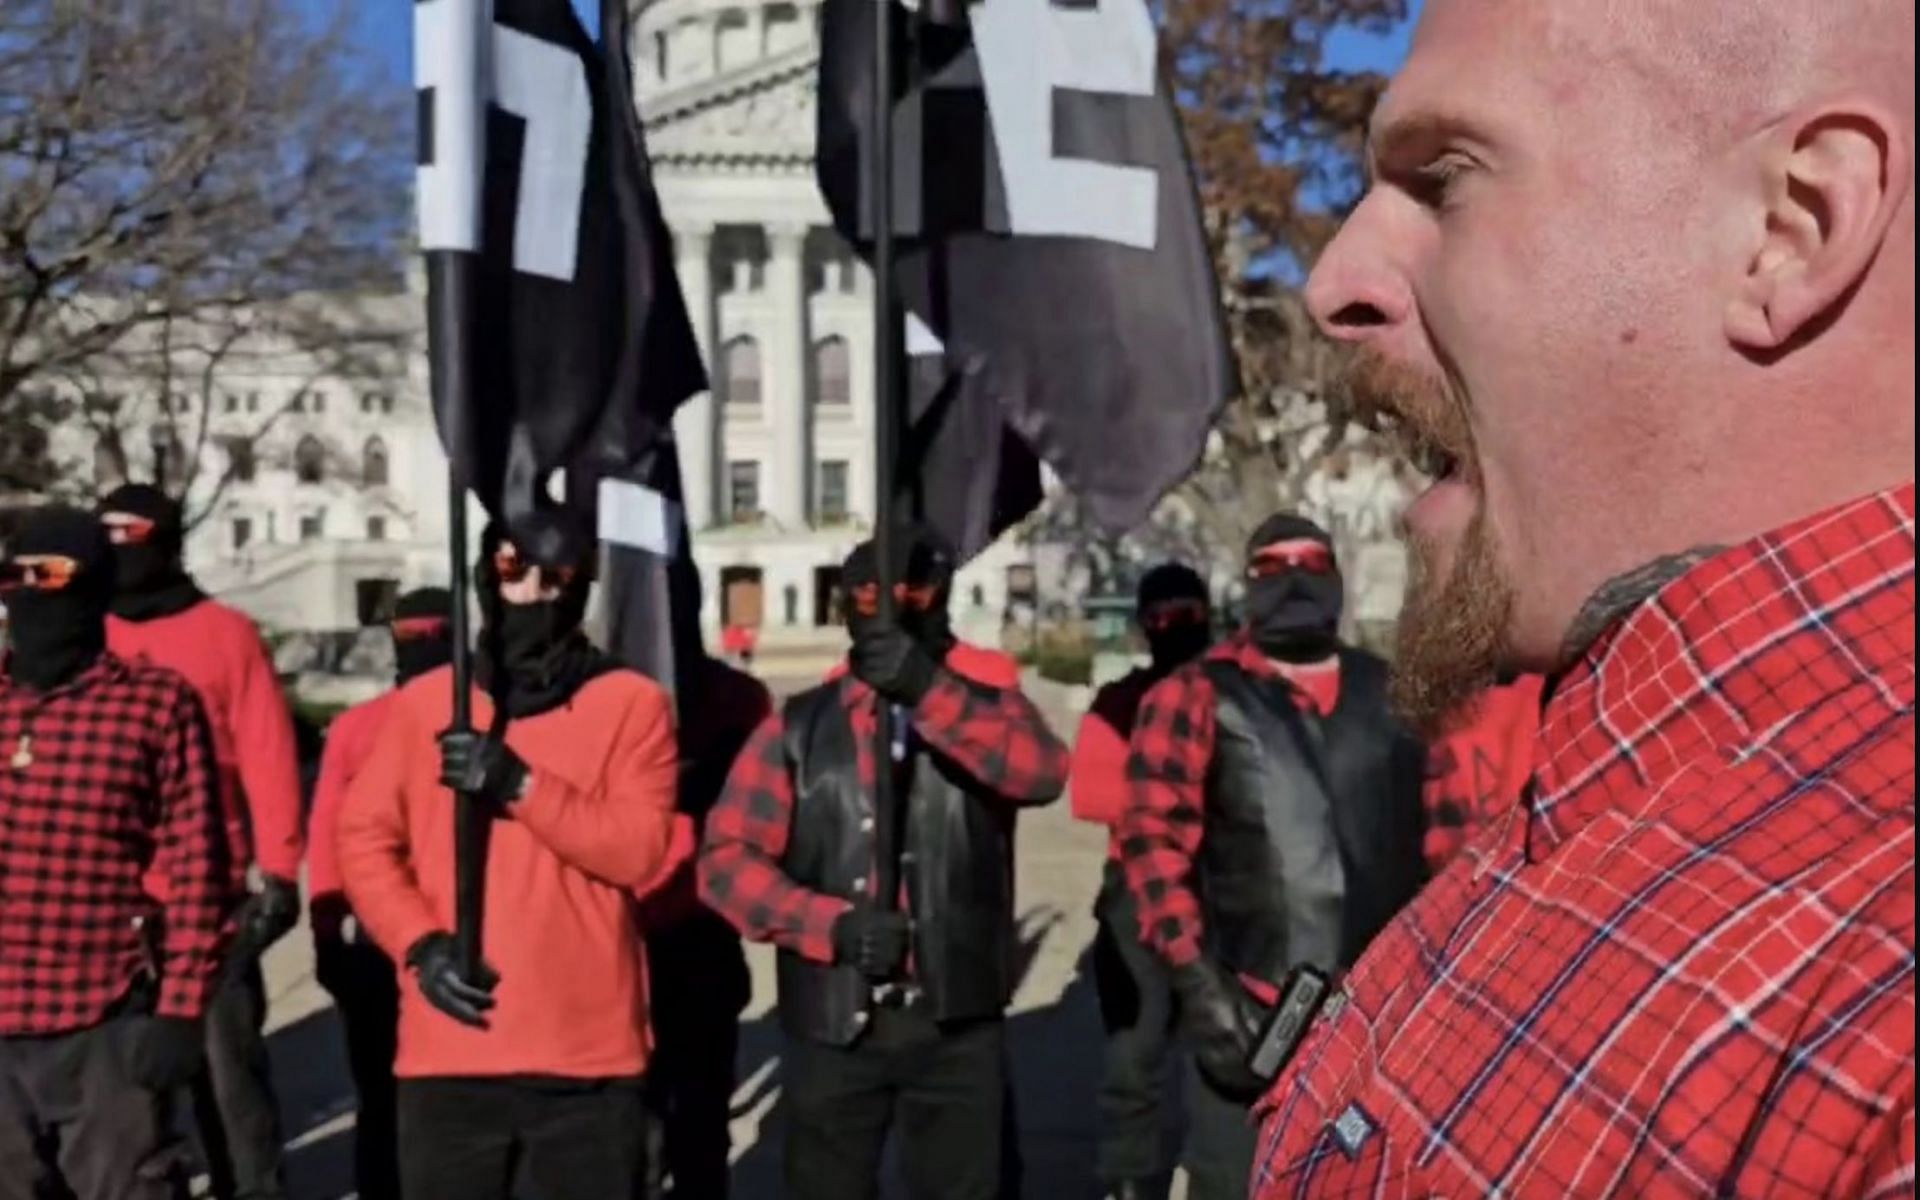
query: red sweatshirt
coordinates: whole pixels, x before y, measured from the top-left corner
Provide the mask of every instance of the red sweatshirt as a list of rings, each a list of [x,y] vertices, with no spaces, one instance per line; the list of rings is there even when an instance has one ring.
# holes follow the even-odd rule
[[[400,1077],[542,1075],[589,1079],[628,1077],[643,1072],[650,1052],[643,963],[632,895],[660,882],[676,845],[689,846],[691,830],[674,810],[677,765],[671,701],[657,685],[632,671],[615,670],[588,682],[566,706],[509,724],[506,739],[532,772],[526,794],[492,825],[485,877],[484,960],[501,975],[488,1031],[470,1029],[433,1009],[410,981],[403,987],[396,1072]],[[454,928],[454,797],[438,784],[437,734],[451,723],[450,672],[443,667],[403,686],[383,718],[370,756],[349,783],[334,831],[339,867],[353,911],[364,929],[397,962],[422,935]],[[475,726],[488,727],[493,711],[485,694],[474,693]]]
[[[117,657],[169,667],[186,677],[200,695],[211,724],[222,796],[238,867],[256,862],[264,874],[297,881],[304,849],[297,750],[291,718],[267,649],[253,623],[244,615],[212,600],[203,600],[178,614],[137,622],[108,617],[108,647]],[[151,880],[158,896],[165,881]]]
[[[390,718],[398,693],[391,691],[340,713],[329,727],[316,782],[308,833],[308,891],[313,900],[343,891],[334,836],[340,810],[350,786],[371,755],[384,723]]]

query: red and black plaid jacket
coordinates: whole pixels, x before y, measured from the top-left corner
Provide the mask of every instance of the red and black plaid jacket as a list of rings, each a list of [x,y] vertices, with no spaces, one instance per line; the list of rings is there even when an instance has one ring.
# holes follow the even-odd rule
[[[1545,710],[1527,798],[1470,841],[1466,850],[1369,946],[1258,1112],[1265,1119],[1253,1187],[1257,1197],[1592,1196],[1892,1197],[1913,1195],[1915,1116],[1915,689],[1914,492],[1911,486],[1851,503],[1755,540],[1697,567],[1617,625],[1557,685]]]
[[[0,1035],[45,1035],[85,1028],[102,1021],[155,960],[158,1014],[181,1017],[201,1016],[215,979],[234,893],[210,731],[197,694],[183,678],[163,668],[130,665],[107,654],[75,678],[46,694],[13,685],[0,673]],[[172,888],[164,905],[151,899],[141,883],[150,866],[162,873]],[[158,918],[160,935],[150,943],[141,926]]]
[[[833,961],[831,934],[834,921],[851,906],[846,901],[801,887],[784,874],[779,863],[787,848],[794,808],[791,767],[785,755],[783,717],[777,712],[762,723],[737,760],[720,800],[708,818],[699,867],[701,897],[750,939],[770,942],[823,964]],[[960,645],[948,658],[933,687],[910,715],[916,736],[1011,804],[1030,806],[1048,803],[1063,793],[1069,754],[1019,687],[1017,667],[1002,656]],[[877,709],[871,689],[846,674],[836,681],[853,725],[860,777],[869,788],[874,778],[873,743]]]
[[[1213,753],[1216,703],[1215,688],[1203,669],[1204,662],[1227,661],[1258,679],[1287,678],[1301,707],[1326,716],[1338,703],[1340,673],[1336,663],[1283,672],[1242,633],[1211,649],[1202,660],[1179,669],[1148,692],[1135,722],[1128,761],[1129,804],[1115,830],[1128,885],[1138,904],[1143,940],[1172,966],[1184,966],[1200,957],[1204,932],[1200,905],[1190,878],[1204,836],[1205,782]]]

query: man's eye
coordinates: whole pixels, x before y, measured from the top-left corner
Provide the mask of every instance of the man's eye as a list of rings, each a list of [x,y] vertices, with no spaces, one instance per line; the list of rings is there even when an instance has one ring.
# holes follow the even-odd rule
[[[1458,183],[1472,166],[1471,161],[1459,153],[1449,152],[1435,158],[1412,173],[1409,190],[1422,205],[1437,210],[1446,210],[1452,206]]]

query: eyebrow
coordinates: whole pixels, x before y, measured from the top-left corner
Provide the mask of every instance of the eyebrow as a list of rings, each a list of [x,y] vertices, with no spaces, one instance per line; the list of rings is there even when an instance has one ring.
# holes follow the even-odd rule
[[[1368,170],[1374,174],[1390,174],[1420,163],[1445,141],[1461,139],[1482,143],[1487,139],[1478,126],[1457,114],[1429,111],[1407,114],[1370,130],[1367,145]]]

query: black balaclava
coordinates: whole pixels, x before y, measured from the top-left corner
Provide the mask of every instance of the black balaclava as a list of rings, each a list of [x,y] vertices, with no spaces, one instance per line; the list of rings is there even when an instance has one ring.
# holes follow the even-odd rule
[[[407,592],[397,599],[392,617],[392,623],[397,683],[402,684],[448,663],[452,655],[450,594],[445,588],[427,587]]]
[[[20,587],[7,592],[9,657],[7,670],[12,680],[38,691],[49,691],[73,679],[94,662],[106,648],[105,620],[114,590],[114,560],[111,546],[97,516],[59,505],[39,510],[26,519],[8,549],[13,558],[53,554],[74,559],[79,568],[67,586],[52,592]]]
[[[1257,646],[1271,658],[1285,662],[1307,663],[1321,661],[1338,650],[1338,628],[1344,605],[1344,584],[1332,556],[1332,540],[1325,530],[1305,518],[1283,514],[1268,518],[1250,539],[1247,552],[1249,575],[1245,589],[1249,632]],[[1323,574],[1295,568],[1259,578],[1252,575],[1252,566],[1262,550],[1280,543],[1304,540],[1317,542],[1328,550],[1329,569]]]
[[[143,484],[126,484],[109,493],[99,507],[100,514],[123,513],[151,520],[155,526],[145,543],[112,546],[116,567],[116,591],[111,609],[115,615],[130,621],[145,621],[173,615],[199,603],[205,596],[184,569],[182,558],[184,541],[183,515],[179,503],[154,486]]]
[[[476,660],[477,677],[506,717],[529,717],[567,704],[582,685],[616,665],[592,645],[581,628],[586,613],[596,548],[592,535],[576,520],[562,510],[541,510],[515,519],[509,527],[492,523],[483,534],[481,559],[476,572],[482,611],[480,650]],[[511,542],[522,559],[545,568],[574,568],[576,576],[556,599],[521,605],[506,604],[493,558],[503,542]]]
[[[1168,563],[1150,570],[1140,581],[1137,602],[1137,616],[1142,626],[1156,673],[1165,674],[1204,652],[1211,641],[1210,599],[1206,583],[1193,569],[1182,564]],[[1157,619],[1155,611],[1177,603],[1182,608],[1192,608],[1197,603],[1199,610],[1193,617],[1182,615],[1176,619]]]
[[[951,628],[950,597],[957,559],[950,545],[934,531],[911,523],[897,530],[892,548],[895,559],[896,585],[910,592],[924,592],[924,608],[902,603],[897,608],[899,624],[939,661],[958,641]],[[849,629],[856,637],[867,620],[855,599],[861,590],[878,588],[878,551],[872,540],[857,545],[844,562],[841,583],[848,599],[845,608]]]

